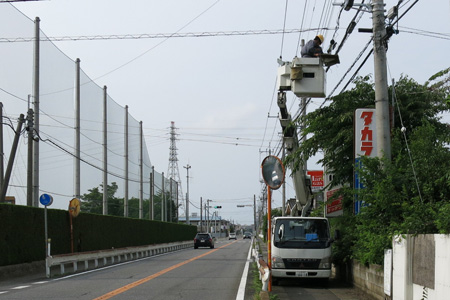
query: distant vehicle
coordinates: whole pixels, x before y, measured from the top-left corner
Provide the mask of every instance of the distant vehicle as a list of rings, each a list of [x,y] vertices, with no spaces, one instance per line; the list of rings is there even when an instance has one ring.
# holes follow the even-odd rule
[[[250,240],[252,235],[250,232],[245,232],[243,236],[243,239],[249,238]]]
[[[236,240],[236,233],[229,233],[229,240],[234,239]]]
[[[210,247],[211,249],[214,248],[214,240],[211,235],[212,234],[206,233],[197,233],[194,239],[194,249],[196,249],[199,247]]]

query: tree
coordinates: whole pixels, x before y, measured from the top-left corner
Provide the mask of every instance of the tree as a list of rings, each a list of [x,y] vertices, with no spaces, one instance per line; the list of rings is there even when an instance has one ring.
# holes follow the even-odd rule
[[[394,116],[394,127],[392,131],[392,161],[380,159],[363,159],[364,168],[360,170],[366,188],[360,191],[353,189],[354,158],[353,153],[353,115],[356,108],[373,108],[374,90],[369,76],[355,80],[355,87],[333,98],[330,105],[310,113],[299,122],[306,121],[306,129],[301,133],[307,136],[306,142],[301,145],[296,153],[289,155],[286,163],[307,159],[322,150],[324,158],[318,162],[334,173],[330,187],[345,186],[341,190],[344,197],[344,217],[331,220],[333,225],[341,229],[344,238],[334,245],[337,262],[344,263],[353,257],[365,263],[381,263],[384,249],[390,245],[391,237],[397,233],[419,233],[450,232],[450,200],[450,154],[449,147],[450,127],[440,121],[439,114],[450,109],[448,76],[450,68],[430,78],[434,82],[421,85],[407,77],[403,77],[389,89],[395,92],[397,104]],[[368,205],[359,216],[353,216],[353,203],[356,193],[359,200],[364,200]]]
[[[103,189],[101,192],[99,188],[103,188],[103,184],[99,184],[101,185],[88,190],[88,193],[83,194],[80,199],[82,203],[81,206],[81,210],[88,213],[103,214]],[[112,181],[111,185],[107,185],[108,212],[109,215],[123,216],[123,199],[119,199],[114,196],[117,191],[118,187],[116,183]]]

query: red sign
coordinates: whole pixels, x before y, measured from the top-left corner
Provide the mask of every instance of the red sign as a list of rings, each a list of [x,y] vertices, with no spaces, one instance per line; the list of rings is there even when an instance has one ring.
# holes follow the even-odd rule
[[[375,109],[357,109],[355,113],[355,157],[362,156],[367,156],[372,157],[376,156],[376,134]]]
[[[318,189],[320,189],[324,187],[324,180],[323,173],[325,173],[321,170],[313,170],[311,171],[307,171],[307,174],[310,175],[311,179],[311,185],[313,190]]]
[[[343,210],[342,203],[343,197],[342,195],[332,201],[331,203],[327,203],[327,213],[327,217],[343,215]],[[327,202],[328,202],[328,198],[329,200],[337,190],[338,191],[340,189],[337,189],[333,190],[327,191],[327,195],[326,193],[327,198]]]

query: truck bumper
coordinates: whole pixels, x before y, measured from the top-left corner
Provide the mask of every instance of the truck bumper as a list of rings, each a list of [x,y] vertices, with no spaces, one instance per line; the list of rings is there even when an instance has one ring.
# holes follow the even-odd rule
[[[331,275],[331,270],[329,269],[317,269],[311,270],[291,269],[272,269],[271,272],[272,277],[285,278],[329,278]]]

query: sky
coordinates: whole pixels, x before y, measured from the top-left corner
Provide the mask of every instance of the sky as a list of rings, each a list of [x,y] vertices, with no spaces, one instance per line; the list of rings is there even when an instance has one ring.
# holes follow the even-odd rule
[[[187,165],[192,166],[189,170],[189,186],[190,212],[199,212],[200,198],[212,200],[211,206],[223,206],[217,213],[223,218],[242,224],[253,224],[253,198],[260,199],[262,189],[260,165],[266,155],[279,153],[281,130],[277,116],[276,92],[277,58],[290,62],[299,52],[299,39],[309,40],[319,32],[325,36],[324,49],[328,48],[331,38],[340,43],[347,27],[357,10],[343,11],[328,0],[300,1],[223,0],[167,0],[163,1],[147,0],[122,1],[112,0],[49,0],[13,3],[16,7],[31,19],[39,16],[41,29],[48,37],[71,37],[73,40],[55,41],[55,45],[71,59],[80,58],[82,70],[100,86],[108,86],[108,94],[121,106],[128,105],[130,114],[137,120],[143,122],[145,140],[152,163],[158,172],[167,172],[169,161],[169,128],[173,120],[177,129],[178,168],[183,192],[187,192]],[[450,2],[446,0],[424,1],[417,2],[398,22],[399,33],[391,38],[387,54],[389,82],[405,74],[422,84],[433,74],[450,66]],[[339,93],[360,64],[361,60],[345,75],[371,37],[371,33],[359,33],[357,28],[372,28],[371,14],[362,14],[356,27],[343,46],[339,54],[341,63],[331,68],[327,74],[327,96],[344,79],[333,94]],[[293,116],[298,111],[300,102],[292,93],[288,93],[288,106]],[[164,38],[149,38],[117,39],[110,36],[139,35],[153,35],[164,34]],[[373,56],[361,68],[359,75],[373,74]],[[308,170],[319,170],[323,168],[317,162],[321,155],[308,160]],[[324,102],[324,98],[314,98],[307,110],[314,111]],[[281,207],[281,189],[274,192],[272,207]],[[291,179],[287,177],[287,199],[295,196]],[[402,1],[399,11],[401,16],[415,1]],[[385,1],[387,11],[399,1]],[[103,37],[95,40],[81,39],[80,36]],[[193,35],[203,33],[202,38]]]

